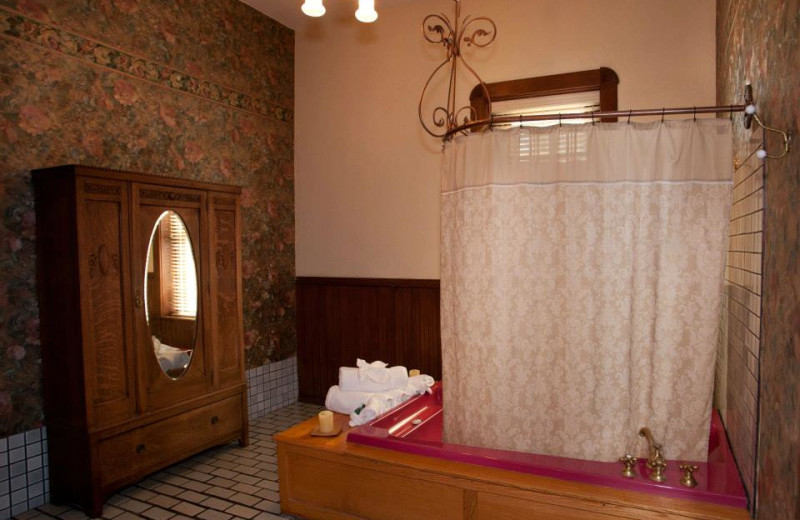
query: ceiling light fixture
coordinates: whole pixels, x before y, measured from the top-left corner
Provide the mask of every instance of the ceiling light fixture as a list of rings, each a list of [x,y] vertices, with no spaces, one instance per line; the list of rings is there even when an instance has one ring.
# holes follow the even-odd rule
[[[320,17],[325,14],[326,10],[321,0],[305,0],[301,8],[302,12],[307,15],[313,17]]]
[[[374,7],[374,0],[359,0],[359,6],[355,14],[356,19],[361,22],[366,23],[372,23],[379,17]]]
[[[374,6],[375,0],[359,0],[358,8],[355,14],[357,20],[364,23],[371,23],[378,19],[378,15]],[[320,17],[324,15],[326,10],[323,4],[323,0],[305,0],[301,7],[302,12],[307,15],[313,17]]]

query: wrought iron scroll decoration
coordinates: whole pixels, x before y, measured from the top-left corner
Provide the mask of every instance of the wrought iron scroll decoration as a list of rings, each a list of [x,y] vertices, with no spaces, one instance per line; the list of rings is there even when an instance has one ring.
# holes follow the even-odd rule
[[[420,121],[424,129],[432,136],[446,139],[452,136],[453,130],[459,127],[459,119],[463,116],[463,125],[478,115],[470,104],[456,109],[456,89],[459,62],[476,79],[483,90],[487,101],[491,107],[491,100],[485,83],[475,71],[465,60],[462,53],[462,46],[484,48],[494,41],[497,31],[494,21],[485,16],[475,17],[467,16],[461,21],[461,0],[455,0],[455,16],[453,22],[444,14],[432,14],[425,17],[422,24],[423,37],[430,43],[443,45],[446,50],[446,59],[436,67],[427,80],[420,96],[418,111]],[[439,105],[434,108],[428,123],[423,113],[423,103],[427,91],[434,77],[449,64],[450,65],[449,82],[446,106]],[[466,133],[466,128],[460,131]]]
[[[422,24],[423,37],[430,43],[444,45],[447,57],[434,70],[428,78],[421,93],[418,108],[419,120],[426,132],[433,136],[447,141],[457,134],[465,134],[477,128],[490,129],[497,125],[525,122],[570,119],[591,117],[593,126],[595,119],[610,117],[627,117],[629,123],[631,117],[661,115],[663,124],[665,115],[693,114],[696,122],[698,113],[724,113],[745,112],[744,125],[749,129],[753,121],[767,131],[779,134],[783,140],[783,152],[774,156],[761,149],[757,154],[759,159],[770,158],[775,159],[782,158],[791,151],[793,133],[766,125],[757,114],[752,95],[752,88],[748,82],[745,88],[745,103],[739,105],[650,109],[619,111],[596,111],[589,113],[572,113],[552,115],[493,115],[491,107],[492,102],[487,85],[465,60],[462,53],[462,46],[483,48],[495,41],[497,30],[495,22],[486,16],[475,17],[467,16],[461,21],[461,0],[453,0],[455,4],[455,16],[453,22],[445,14],[432,14],[425,17]],[[489,118],[478,119],[476,110],[469,104],[456,109],[456,92],[459,61],[481,87],[488,110]],[[427,123],[423,112],[423,103],[433,78],[449,64],[450,70],[446,106],[439,105],[434,108]],[[463,114],[463,122],[458,122]]]

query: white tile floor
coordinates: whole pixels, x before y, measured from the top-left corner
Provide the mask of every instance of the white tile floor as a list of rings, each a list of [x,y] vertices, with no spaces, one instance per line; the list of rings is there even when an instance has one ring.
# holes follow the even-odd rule
[[[118,520],[145,518],[152,520],[182,520],[194,518],[205,520],[261,520],[295,518],[280,513],[276,447],[271,436],[318,413],[323,407],[300,403],[294,403],[250,422],[250,446],[242,448],[235,443],[212,449],[150,476],[110,497],[105,505],[102,518]],[[67,520],[76,520],[88,518],[80,511],[70,507],[45,504],[37,508],[13,517],[22,520],[42,520],[56,518]]]

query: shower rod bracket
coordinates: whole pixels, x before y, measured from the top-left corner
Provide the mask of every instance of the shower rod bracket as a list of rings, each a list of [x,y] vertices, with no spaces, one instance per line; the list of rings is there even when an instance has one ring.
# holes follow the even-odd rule
[[[485,48],[493,42],[497,35],[497,28],[493,20],[484,16],[461,18],[461,0],[454,0],[455,13],[452,21],[444,14],[430,14],[423,19],[422,28],[422,37],[430,43],[444,46],[446,58],[434,70],[428,78],[421,93],[418,105],[418,116],[423,129],[433,136],[447,140],[456,132],[467,133],[463,126],[476,116],[475,110],[470,104],[458,108],[457,95],[457,80],[459,69],[464,69],[480,85],[489,104],[491,100],[485,83],[477,73],[465,60],[463,51],[468,47]],[[430,86],[440,71],[449,71],[442,79],[448,78],[447,94],[445,102],[434,107],[429,121],[423,114],[423,106]],[[464,123],[459,123],[460,118]]]
[[[792,141],[792,132],[789,130],[784,131],[770,126],[763,122],[757,112],[757,108],[754,101],[752,87],[751,83],[747,82],[744,89],[744,94],[745,106],[744,125],[746,129],[751,129],[753,121],[761,128],[767,131],[779,134],[782,138],[783,142],[783,151],[777,155],[770,155],[764,148],[760,149],[756,152],[756,156],[760,159],[770,158],[775,159],[783,158],[790,152]]]

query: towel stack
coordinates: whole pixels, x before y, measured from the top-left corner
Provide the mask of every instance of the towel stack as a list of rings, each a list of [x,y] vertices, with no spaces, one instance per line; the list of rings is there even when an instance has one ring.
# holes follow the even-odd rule
[[[412,397],[426,392],[430,393],[434,381],[432,377],[425,375],[409,376],[406,368],[401,366],[387,367],[386,363],[379,361],[368,363],[361,359],[357,359],[357,367],[339,367],[339,385],[332,386],[328,392],[325,404],[329,410],[350,415],[350,425],[354,426],[366,423]]]
[[[163,372],[167,373],[172,370],[178,369],[183,370],[188,366],[192,354],[192,350],[185,350],[171,346],[161,342],[156,336],[151,336],[154,349],[156,355]]]

